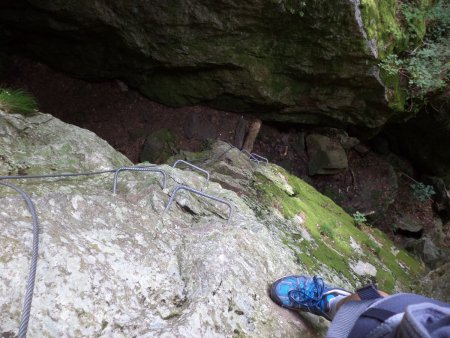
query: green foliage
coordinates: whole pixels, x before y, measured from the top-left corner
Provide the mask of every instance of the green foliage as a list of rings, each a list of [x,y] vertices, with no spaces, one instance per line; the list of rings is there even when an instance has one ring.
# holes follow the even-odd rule
[[[394,54],[389,54],[380,64],[381,68],[389,75],[397,75],[400,71],[402,68],[404,64],[403,60],[399,59],[398,55]]]
[[[329,238],[329,239],[333,239],[335,237],[335,233],[332,226],[328,223],[325,223],[320,225],[320,233],[325,236]]]
[[[413,190],[413,194],[414,198],[421,202],[424,202],[430,199],[431,196],[435,194],[435,192],[432,186],[423,184],[424,183],[418,182],[410,185],[411,189]]]
[[[353,217],[353,219],[356,224],[356,225],[360,225],[366,222],[367,220],[365,216],[365,214],[363,214],[358,211],[357,211],[352,215]]]
[[[415,110],[414,108],[426,103],[427,97],[448,87],[450,80],[450,5],[443,0],[438,0],[432,7],[427,10],[419,5],[416,1],[401,4],[400,9],[406,25],[408,45],[409,43],[409,49],[401,54],[390,54],[381,62],[380,67],[389,75],[399,75],[407,80],[409,96],[411,103],[410,110]]]
[[[408,40],[410,40],[410,45],[413,46],[417,40],[422,40],[425,34],[425,25],[423,24],[426,13],[425,9],[420,6],[414,1],[410,3],[405,2],[400,5],[400,11],[403,17],[406,22],[407,27]]]
[[[32,114],[38,107],[37,101],[34,96],[23,90],[19,89],[14,89],[0,88],[0,108],[8,112],[15,113],[20,113],[26,115]]]

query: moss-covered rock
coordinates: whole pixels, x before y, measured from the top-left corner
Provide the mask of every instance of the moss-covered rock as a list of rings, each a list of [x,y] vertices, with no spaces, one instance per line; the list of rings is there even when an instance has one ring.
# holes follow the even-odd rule
[[[330,199],[321,194],[305,182],[281,169],[272,167],[264,170],[258,170],[254,184],[264,205],[276,208],[284,218],[297,224],[299,228],[297,233],[286,231],[284,235],[285,244],[293,250],[298,257],[298,263],[314,274],[317,270],[326,275],[329,279],[357,286],[369,281],[378,283],[379,287],[389,292],[401,290],[412,291],[418,291],[416,280],[426,272],[423,264],[406,252],[395,247],[385,234],[376,229],[365,226],[361,228],[356,227],[353,219]]]
[[[400,89],[390,81],[388,90],[378,75],[377,63],[401,41],[403,36],[396,18],[396,0],[328,1],[307,0],[303,2],[256,0],[238,3],[230,0],[196,0],[169,2],[158,0],[135,3],[127,1],[63,1],[35,0],[0,4],[0,41],[9,51],[25,53],[63,71],[90,79],[120,78],[154,100],[173,106],[180,106],[201,103],[226,110],[258,113],[264,119],[309,123],[344,124],[350,123],[370,127],[377,127],[397,116],[389,107],[402,107]]]
[[[222,203],[179,191],[169,211],[164,209],[175,188],[181,184],[204,189],[204,176],[194,171],[160,165],[167,174],[167,189],[161,190],[159,178],[147,173],[122,172],[116,194],[112,194],[112,174],[66,179],[38,180],[22,180],[15,182],[31,195],[42,225],[37,274],[28,333],[32,336],[140,336],[226,337],[235,336],[269,337],[275,334],[285,337],[319,337],[324,335],[328,324],[314,316],[298,316],[287,313],[270,300],[267,290],[271,282],[288,273],[321,275],[330,283],[351,289],[375,279],[385,291],[418,290],[417,281],[424,272],[424,266],[416,259],[398,249],[380,232],[369,227],[356,228],[351,217],[329,199],[301,180],[272,164],[257,166],[238,150],[225,143],[216,142],[199,165],[211,171],[211,181],[204,192],[230,202],[234,210],[227,226],[228,210]],[[30,117],[0,112],[0,135],[3,153],[0,157],[0,174],[94,171],[130,164],[125,158],[92,133],[66,124],[48,115],[40,114]],[[30,216],[13,191],[1,186],[0,191],[1,261],[0,288],[0,320],[3,332],[17,332],[29,264]]]

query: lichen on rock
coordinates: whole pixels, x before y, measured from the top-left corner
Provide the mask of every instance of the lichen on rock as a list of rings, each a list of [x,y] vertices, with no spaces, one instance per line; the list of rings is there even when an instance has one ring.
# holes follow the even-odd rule
[[[174,189],[179,183],[202,188],[206,178],[196,172],[160,165],[169,176],[167,189],[161,189],[159,176],[137,172],[122,172],[116,195],[112,194],[112,174],[89,177],[45,180],[22,180],[15,182],[32,196],[42,226],[37,276],[29,326],[29,336],[159,336],[163,337],[236,336],[322,336],[328,326],[324,321],[290,314],[273,303],[266,292],[270,283],[281,276],[294,273],[322,275],[327,281],[349,288],[355,288],[370,279],[376,279],[385,290],[413,290],[424,269],[419,261],[395,247],[384,235],[372,228],[357,229],[348,214],[309,185],[273,164],[255,166],[243,153],[223,142],[215,142],[207,153],[207,159],[197,164],[211,171],[211,180],[205,191],[232,203],[235,211],[229,224],[225,226],[227,213],[221,204],[182,191],[168,212],[163,211]],[[0,112],[0,123],[3,151],[0,162],[1,174],[28,174],[106,169],[129,164],[128,160],[90,132],[66,124],[46,114],[27,117]],[[2,187],[0,193],[1,254],[2,272],[0,276],[0,320],[3,332],[17,332],[29,263],[31,240],[31,219],[18,195]],[[362,265],[365,269],[351,269]]]

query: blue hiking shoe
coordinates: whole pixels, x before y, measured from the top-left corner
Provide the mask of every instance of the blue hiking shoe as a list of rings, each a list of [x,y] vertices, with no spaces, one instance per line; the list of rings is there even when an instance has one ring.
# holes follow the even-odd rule
[[[327,286],[324,282],[322,278],[316,276],[312,277],[297,275],[291,275],[279,279],[272,284],[270,291],[270,296],[274,302],[283,307],[293,310],[300,310],[309,312],[323,317],[331,321],[330,312],[330,301],[337,296],[349,296],[351,293],[343,289]]]

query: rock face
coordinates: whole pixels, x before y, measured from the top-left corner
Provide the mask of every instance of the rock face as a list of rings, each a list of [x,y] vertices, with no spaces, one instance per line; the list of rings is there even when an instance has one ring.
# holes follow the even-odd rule
[[[119,175],[117,195],[112,194],[112,175],[44,180],[22,180],[14,182],[32,195],[41,224],[40,248],[34,297],[29,326],[29,336],[202,337],[258,336],[263,337],[322,336],[328,325],[314,316],[297,316],[271,302],[267,292],[270,283],[281,276],[292,273],[319,274],[330,282],[351,289],[375,278],[385,291],[414,290],[418,278],[424,274],[423,265],[403,251],[399,250],[379,231],[367,228],[365,233],[354,226],[351,217],[330,200],[302,181],[273,164],[256,166],[237,150],[224,143],[216,143],[207,154],[209,159],[197,164],[211,171],[211,181],[204,191],[232,203],[234,212],[227,226],[228,209],[220,203],[185,192],[178,193],[176,200],[167,212],[163,211],[176,185],[184,184],[201,190],[205,183],[204,176],[193,171],[176,169],[164,165],[158,166],[168,174],[167,189],[161,190],[161,175],[148,172],[123,172]],[[29,118],[0,112],[0,175],[92,171],[128,165],[129,161],[92,133],[63,123],[49,115],[38,114]],[[31,219],[21,199],[11,190],[0,187],[1,264],[0,287],[0,319],[2,336],[17,332],[29,265],[31,242]]]
[[[430,294],[430,296],[435,298],[446,302],[450,302],[450,293],[447,291],[450,287],[450,263],[447,262],[429,273],[427,276],[422,282],[424,286]]]
[[[346,153],[342,145],[338,142],[333,141],[329,137],[317,134],[310,134],[306,139],[309,158],[308,167],[309,175],[324,174],[334,174],[346,169],[348,166],[348,162]]]
[[[378,59],[392,50],[402,34],[396,19],[396,1],[348,0],[331,1],[323,0],[290,1],[256,0],[241,2],[230,0],[194,0],[170,2],[158,0],[130,2],[125,0],[114,1],[98,0],[66,1],[44,0],[15,1],[0,3],[0,42],[10,52],[23,53],[62,71],[89,79],[120,79],[156,101],[172,106],[204,104],[226,110],[257,113],[264,119],[310,123],[350,123],[370,127],[378,127],[396,116],[387,106],[402,106],[398,90],[387,89],[378,75]]]

